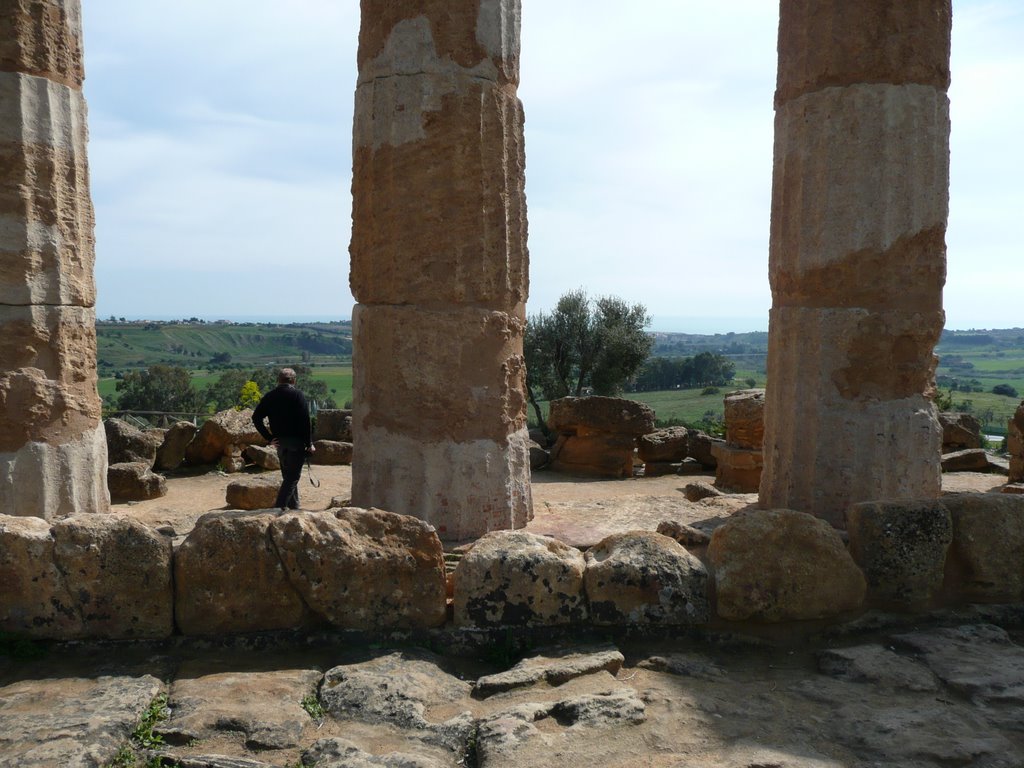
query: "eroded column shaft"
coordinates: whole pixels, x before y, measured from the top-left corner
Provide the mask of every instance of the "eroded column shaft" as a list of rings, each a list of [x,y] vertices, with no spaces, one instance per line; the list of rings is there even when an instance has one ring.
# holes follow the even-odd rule
[[[353,218],[350,283],[358,304],[354,313],[353,504],[418,516],[434,524],[444,539],[464,539],[497,529],[521,527],[532,517],[522,344],[528,286],[522,106],[517,98],[520,8],[519,0],[428,0],[420,3],[362,0],[354,131]]]
[[[808,511],[839,525],[850,502],[882,498],[934,497],[940,493],[940,430],[933,405],[934,348],[943,327],[942,290],[945,278],[945,232],[948,209],[950,3],[946,0],[781,0],[770,257],[772,293],[761,505]]]
[[[88,180],[86,108],[82,93],[83,72],[80,0],[7,0],[0,5],[0,513],[55,518],[79,512],[105,511],[109,504],[106,483],[106,446],[96,385],[96,360],[93,214]]]

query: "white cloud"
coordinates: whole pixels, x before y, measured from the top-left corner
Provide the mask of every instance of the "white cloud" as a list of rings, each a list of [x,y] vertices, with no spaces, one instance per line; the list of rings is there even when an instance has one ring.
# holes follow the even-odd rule
[[[277,0],[89,0],[84,4],[93,191],[97,213],[100,312],[126,314],[130,304],[157,314],[257,314],[268,311],[265,297],[284,292],[312,314],[347,316],[352,300],[347,288],[351,127],[359,10],[354,0]],[[524,0],[521,98],[526,108],[531,267],[531,311],[551,306],[562,292],[579,286],[645,303],[654,315],[756,320],[763,326],[770,300],[767,271],[777,4],[763,0],[736,0],[725,5],[683,0],[645,0],[642,8],[616,0]],[[952,103],[953,125],[947,309],[950,325],[1024,325],[1017,315],[1018,236],[1024,158],[1017,135],[1024,113],[1017,86],[1024,77],[1024,9],[1011,1],[955,0]],[[130,280],[168,288],[141,302]]]

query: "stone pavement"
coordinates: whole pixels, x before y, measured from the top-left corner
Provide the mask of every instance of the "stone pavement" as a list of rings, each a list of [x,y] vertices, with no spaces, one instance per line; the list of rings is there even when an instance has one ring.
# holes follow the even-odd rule
[[[184,768],[264,768],[387,766],[410,768],[549,766],[704,768],[949,768],[1018,768],[1024,764],[1024,658],[1019,612],[990,606],[913,621],[874,613],[840,632],[768,640],[716,634],[670,638],[561,638],[563,644],[545,646],[545,637],[515,638],[498,633],[471,652],[449,653],[468,636],[438,632],[412,643],[354,643],[347,634],[300,639],[254,638],[159,645],[51,646],[43,659],[0,657],[0,766],[178,765]],[[147,712],[159,716],[152,728],[137,726]]]

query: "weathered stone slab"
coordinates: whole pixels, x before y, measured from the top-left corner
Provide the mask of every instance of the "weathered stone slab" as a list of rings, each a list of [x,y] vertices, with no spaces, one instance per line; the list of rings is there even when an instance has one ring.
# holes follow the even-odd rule
[[[533,656],[522,660],[506,672],[485,676],[478,679],[473,690],[474,695],[483,698],[502,692],[531,686],[543,681],[552,686],[558,686],[575,678],[603,671],[616,675],[624,660],[622,653],[613,648],[589,650],[582,648]]]
[[[439,744],[455,749],[461,748],[473,727],[473,720],[468,710],[442,721],[428,719],[428,712],[443,705],[447,708],[461,700],[469,701],[472,686],[443,670],[440,658],[425,651],[401,651],[383,655],[363,663],[334,667],[325,674],[320,691],[320,700],[325,708],[334,718],[372,724],[383,723],[398,727],[427,742]]]
[[[986,451],[980,448],[966,449],[943,454],[941,461],[942,472],[985,472],[989,470],[989,460]]]
[[[307,613],[302,598],[290,582],[271,538],[270,525],[277,516],[276,512],[257,512],[229,511],[208,513],[202,517],[176,551],[174,561],[175,617],[178,628],[183,634],[215,634],[261,631],[299,627],[306,621]]]
[[[1022,402],[1008,423],[1007,448],[1010,455],[1010,464],[1008,476],[1009,483],[1015,483],[1024,482],[1024,402]]]
[[[315,451],[309,457],[312,463],[320,465],[348,465],[352,463],[353,447],[352,443],[328,440],[318,440],[314,442]]]
[[[185,743],[192,740],[210,739],[226,733],[239,732],[243,734],[246,748],[257,750],[285,749],[298,746],[303,728],[309,721],[309,716],[301,705],[303,699],[315,691],[322,672],[314,669],[280,669],[269,671],[212,671],[218,667],[223,670],[224,664],[214,665],[208,662],[195,662],[183,664],[169,690],[170,717],[153,729],[171,743]]]
[[[109,464],[136,462],[146,463],[152,467],[158,449],[162,442],[161,438],[154,434],[145,432],[120,419],[108,418],[103,422],[107,443]]]
[[[714,573],[718,616],[730,620],[789,621],[821,618],[856,609],[863,604],[865,593],[865,578],[851,557],[837,532],[827,523],[807,514],[790,510],[757,510],[735,517],[716,529],[712,535],[708,555]]]
[[[168,492],[165,479],[151,470],[151,464],[147,462],[129,462],[109,465],[107,469],[107,483],[112,501],[116,503],[147,500],[162,497]]]
[[[174,423],[165,433],[163,441],[157,451],[154,462],[154,470],[175,470],[181,465],[185,457],[186,449],[198,432],[198,428],[190,422],[183,421]]]
[[[849,548],[854,560],[864,573],[867,580],[869,602],[912,610],[927,607],[940,588],[943,580],[946,555],[952,541],[952,522],[949,510],[936,501],[881,501],[855,504],[846,511],[846,527],[849,534]]]
[[[947,495],[942,498],[942,505],[950,511],[952,522],[952,546],[949,556],[962,567],[962,574],[955,585],[962,596],[969,599],[1014,602],[1019,601],[1024,593],[1024,497],[999,494],[964,493]]]
[[[587,612],[583,589],[584,557],[580,551],[554,539],[520,531],[501,531],[484,535],[461,559],[453,574],[454,592],[454,622],[460,626],[520,626],[570,624],[585,620]]]
[[[956,412],[938,412],[938,418],[943,430],[942,437],[942,454],[951,453],[959,450],[983,448],[981,435],[982,429],[980,422],[973,416],[969,414]]]
[[[173,633],[172,559],[171,540],[148,527],[123,515],[103,514],[85,514],[59,520],[52,527],[54,542],[54,561],[65,579],[66,586],[82,622],[81,635],[90,638],[165,638]]]
[[[271,471],[280,471],[280,460],[276,449],[263,446],[250,445],[245,447],[242,453],[244,458],[253,464],[263,469]]]
[[[594,396],[590,397],[566,397],[551,402],[548,423],[552,430],[584,435],[600,432],[638,437],[655,431],[653,410],[646,404],[624,398]]]
[[[31,679],[23,680],[0,687],[0,765],[28,768],[96,768],[110,764],[121,745],[127,740],[142,714],[163,688],[161,681],[152,676],[102,675],[95,676]]]
[[[328,440],[352,443],[352,411],[348,409],[318,409],[316,416],[313,437],[314,441],[319,440]]]
[[[586,552],[586,568],[584,582],[592,622],[596,624],[697,624],[709,620],[708,587],[708,573],[702,563],[673,539],[650,531],[632,531],[610,536]]]
[[[822,650],[817,655],[818,667],[821,672],[837,679],[851,682],[868,684],[886,689],[898,691],[931,692],[939,689],[938,681],[931,671],[917,660],[900,655],[881,645],[864,645],[847,648]]]
[[[683,491],[685,496],[689,501],[694,502],[707,498],[722,496],[723,492],[708,483],[698,481],[685,484]]]
[[[901,646],[911,649],[922,655],[924,661],[943,683],[956,692],[975,701],[996,705],[1013,705],[1024,708],[1024,649],[1013,642],[1006,631],[993,625],[980,624],[896,635],[893,639]]]
[[[694,459],[703,469],[715,469],[717,465],[717,460],[712,451],[714,445],[724,443],[724,440],[714,438],[697,429],[687,429],[688,441],[688,457]]]
[[[657,525],[657,533],[670,537],[685,547],[700,547],[708,545],[710,541],[710,535],[695,527],[675,521],[663,521]]]
[[[226,488],[226,504],[233,509],[246,510],[267,510],[274,507],[281,482],[280,476],[263,475],[246,476],[229,482]]]
[[[311,768],[448,768],[450,762],[430,757],[404,752],[395,752],[384,754],[372,754],[359,749],[354,743],[339,737],[331,737],[317,740],[312,747],[302,752],[302,765]]]
[[[409,628],[435,627],[445,623],[446,580],[442,545],[433,528],[420,519],[378,510],[366,510],[350,507],[323,512],[288,513],[274,520],[270,526],[270,534],[291,583],[313,611],[335,626],[354,629]]]
[[[680,462],[687,457],[688,439],[688,429],[684,427],[671,427],[654,431],[637,438],[638,457],[646,464],[665,462]]]

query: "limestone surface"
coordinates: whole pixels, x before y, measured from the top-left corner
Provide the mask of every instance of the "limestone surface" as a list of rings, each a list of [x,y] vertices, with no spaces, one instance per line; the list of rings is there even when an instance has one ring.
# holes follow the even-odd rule
[[[552,469],[556,471],[615,478],[632,477],[637,438],[654,431],[654,412],[645,404],[623,398],[596,397],[566,397],[551,402],[548,421],[550,428],[559,436],[551,451]]]
[[[857,609],[863,604],[866,586],[864,576],[854,562],[836,531],[827,523],[807,514],[790,510],[757,510],[732,518],[712,533],[708,554],[714,575],[718,616],[731,620],[755,620],[772,622],[817,619]]]
[[[943,454],[940,467],[943,472],[984,472],[989,470],[989,461],[986,451],[980,448],[965,449]]]
[[[642,435],[637,440],[638,456],[644,463],[673,462],[679,462],[687,457],[688,429],[684,427],[669,427]]]
[[[943,496],[942,505],[951,513],[952,527],[952,546],[949,556],[958,563],[962,574],[956,579],[958,592],[968,599],[1013,602],[1019,601],[1024,595],[1024,496],[1014,496],[1003,494],[984,494],[963,493]]]
[[[442,545],[433,528],[419,519],[380,510],[366,510],[350,507],[335,510],[284,514],[271,523],[270,534],[290,580],[311,610],[335,626],[349,629],[422,628],[439,626],[445,622],[445,571]]]
[[[281,482],[280,476],[264,475],[246,476],[228,483],[226,490],[226,503],[231,509],[246,510],[266,510],[274,507]]]
[[[486,697],[494,694],[543,682],[557,686],[581,676],[603,671],[616,675],[624,661],[623,655],[616,648],[591,649],[577,648],[568,650],[564,649],[524,659],[505,672],[482,677],[477,680],[473,690],[475,696]]]
[[[597,624],[693,624],[706,622],[709,618],[708,573],[703,564],[672,538],[649,531],[632,531],[610,536],[586,552],[586,568],[584,582],[592,623]]]
[[[176,625],[183,634],[219,634],[293,628],[304,624],[307,611],[301,597],[290,581],[270,536],[270,525],[277,516],[275,512],[210,512],[198,520],[195,527],[174,553],[174,600]]]
[[[323,465],[343,465],[352,463],[353,447],[351,443],[331,440],[316,440],[313,444],[315,451],[309,456],[311,463]]]
[[[31,637],[52,639],[95,638],[165,638],[173,632],[170,540],[138,522],[117,515],[87,514],[62,519],[52,525],[36,518],[0,516],[0,570],[5,586],[0,592],[0,631]]]
[[[314,440],[329,440],[352,443],[352,411],[348,409],[328,409],[324,408],[317,411],[313,435]]]
[[[107,482],[110,495],[113,501],[120,503],[128,501],[138,501],[156,498],[166,495],[167,491],[165,479],[160,475],[152,472],[150,462],[126,462],[109,465],[107,472]]]
[[[262,469],[276,471],[280,470],[280,460],[277,452],[274,448],[254,445],[248,445],[242,452],[244,458],[248,461]]]
[[[981,438],[982,427],[979,421],[970,414],[955,412],[939,412],[938,417],[943,430],[942,437],[942,450],[943,454],[966,449],[977,449],[982,447]]]
[[[520,16],[519,0],[480,0],[468,3],[405,6],[386,0],[362,3],[353,138],[353,214],[350,286],[358,303],[353,312],[354,405],[352,419],[354,504],[419,516],[434,525],[444,540],[471,539],[493,530],[523,527],[532,516],[522,341],[528,292],[523,111],[517,96]]]
[[[841,527],[847,505],[873,499],[925,499],[938,497],[941,485],[938,458],[942,433],[933,407],[934,348],[943,326],[942,290],[945,279],[945,238],[949,184],[949,77],[950,3],[907,2],[897,7],[874,0],[850,3],[783,0],[780,7],[779,50],[769,267],[772,292],[765,415],[765,465],[760,491],[761,506],[807,511]]]
[[[88,177],[86,109],[83,95],[81,10],[78,0],[10,3],[0,18],[0,311],[0,509],[54,520],[80,512],[105,512],[110,504],[106,488],[106,455],[100,422],[100,403],[96,388],[95,343],[94,224]]]
[[[165,471],[178,469],[184,460],[187,447],[198,433],[198,428],[190,422],[183,421],[174,423],[165,433],[163,441],[158,449],[154,462],[154,468],[158,471]]]
[[[1009,422],[1008,429],[1007,447],[1010,454],[1009,483],[1018,483],[1024,481],[1024,402],[1022,402]]]
[[[953,537],[951,515],[946,507],[936,501],[880,501],[855,504],[847,510],[846,517],[850,553],[867,578],[868,602],[911,610],[926,608],[937,594],[943,582],[946,558]]]
[[[123,420],[115,418],[110,418],[103,421],[108,450],[108,463],[113,464],[131,462],[144,462],[152,466],[158,449],[162,442],[162,438],[156,434],[144,432]]]
[[[458,626],[478,626],[555,625],[581,622],[588,616],[583,591],[584,556],[580,551],[557,540],[529,532],[492,532],[478,540],[460,561],[453,574],[454,592],[454,620]]]

